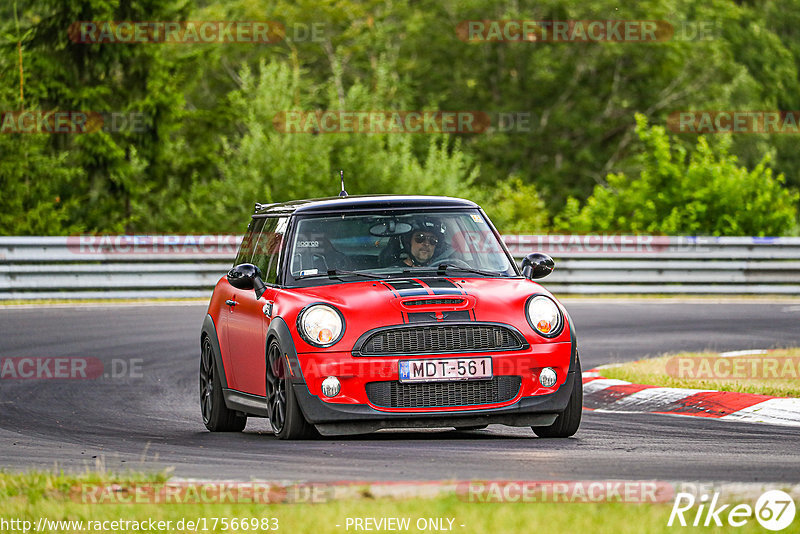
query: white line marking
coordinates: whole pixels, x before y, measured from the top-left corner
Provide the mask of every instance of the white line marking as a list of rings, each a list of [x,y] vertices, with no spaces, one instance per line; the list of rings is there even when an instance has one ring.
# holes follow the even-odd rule
[[[800,426],[800,398],[773,398],[722,417],[723,420],[731,420],[745,422],[757,422],[788,426]]]
[[[724,352],[719,354],[720,357],[735,357],[749,355],[765,354],[769,351],[765,349],[755,349],[753,350],[746,350],[732,351]]]
[[[614,379],[599,379],[587,383],[583,385],[583,390],[584,394],[593,393],[607,388],[612,386],[619,385],[625,385],[630,384],[630,382]]]
[[[711,390],[686,389],[678,388],[648,388],[621,398],[609,406],[610,410],[618,407],[624,409],[633,409],[640,406],[646,406],[646,412],[658,411],[661,408],[666,409],[671,407],[674,403],[697,393]]]

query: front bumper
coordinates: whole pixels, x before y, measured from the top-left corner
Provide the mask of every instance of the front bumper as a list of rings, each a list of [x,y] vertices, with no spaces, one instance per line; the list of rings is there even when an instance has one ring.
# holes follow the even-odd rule
[[[566,407],[576,381],[576,372],[568,372],[566,381],[554,393],[532,397],[522,397],[511,405],[498,408],[485,408],[447,412],[438,411],[434,412],[416,411],[412,413],[380,411],[365,404],[339,404],[324,402],[318,397],[311,394],[305,384],[300,382],[294,384],[294,393],[307,420],[315,425],[322,435],[366,433],[385,428],[429,428],[471,426],[489,424],[502,424],[512,426],[546,426],[552,424],[556,418]]]
[[[523,350],[499,352],[416,355],[412,356],[384,356],[376,357],[354,356],[348,352],[298,353],[296,363],[292,368],[295,378],[302,378],[309,394],[325,404],[346,405],[365,405],[384,413],[404,412],[408,413],[469,411],[479,406],[483,409],[507,407],[526,397],[545,397],[557,392],[566,381],[568,373],[574,369],[574,342],[554,342],[537,344]],[[515,394],[463,406],[452,404],[433,405],[427,408],[422,404],[415,407],[404,407],[387,404],[370,397],[366,389],[368,384],[376,382],[395,383],[399,380],[398,369],[400,360],[415,361],[433,359],[446,359],[472,357],[492,358],[493,378],[516,377],[521,383]],[[331,399],[323,395],[321,385],[327,376],[335,376],[341,382],[341,392]],[[557,372],[557,382],[551,387],[544,387],[539,382],[538,376],[544,367],[551,367]]]
[[[546,426],[552,424],[560,413],[566,408],[574,387],[580,387],[581,377],[575,374],[577,349],[577,344],[574,335],[570,342],[541,345],[536,350],[539,356],[546,357],[547,363],[563,370],[559,375],[565,377],[551,389],[536,388],[533,383],[536,378],[531,375],[523,378],[523,384],[518,395],[510,401],[499,405],[403,410],[380,408],[371,406],[366,398],[333,399],[325,400],[316,392],[317,381],[327,376],[325,372],[295,380],[293,384],[295,395],[308,422],[313,423],[323,435],[364,433],[386,428],[430,428],[472,426],[492,424],[501,424],[511,426]],[[511,354],[499,355],[494,353],[493,358],[508,358],[513,361],[520,356]],[[530,352],[524,366],[530,370]],[[391,376],[385,376],[380,379],[397,379],[396,372]],[[360,385],[355,391],[363,392],[363,382],[359,380]],[[543,365],[546,361],[537,359],[536,365]],[[389,359],[390,365],[396,365],[396,360]],[[552,360],[555,355],[558,361],[555,366]]]

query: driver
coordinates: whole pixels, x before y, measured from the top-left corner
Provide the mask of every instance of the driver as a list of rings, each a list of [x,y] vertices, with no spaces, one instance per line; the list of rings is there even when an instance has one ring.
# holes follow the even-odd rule
[[[400,260],[399,266],[426,266],[436,254],[437,250],[442,248],[441,244],[444,238],[444,228],[441,223],[432,219],[425,219],[418,221],[412,225],[412,230],[403,238],[403,244],[407,254],[407,257]]]

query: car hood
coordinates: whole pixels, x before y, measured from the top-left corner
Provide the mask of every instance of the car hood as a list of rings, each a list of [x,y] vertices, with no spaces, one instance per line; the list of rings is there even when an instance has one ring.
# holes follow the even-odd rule
[[[306,306],[315,303],[330,303],[341,311],[346,323],[344,336],[339,346],[352,346],[361,334],[374,328],[420,322],[490,322],[510,324],[518,329],[527,337],[533,334],[525,315],[525,303],[530,296],[536,294],[552,295],[539,284],[523,278],[471,278],[435,277],[437,278],[391,279],[380,281],[363,281],[294,289],[290,290],[292,303],[281,313],[288,322],[294,323],[299,312]]]

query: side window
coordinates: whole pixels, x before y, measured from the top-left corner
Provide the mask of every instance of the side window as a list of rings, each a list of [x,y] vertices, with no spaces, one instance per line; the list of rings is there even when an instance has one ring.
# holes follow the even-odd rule
[[[233,266],[245,263],[252,263],[254,248],[262,229],[264,225],[265,219],[261,218],[262,219],[252,219],[249,225],[241,243]]]
[[[272,218],[260,219],[264,221],[260,233],[257,237],[257,241],[254,246],[254,251],[251,263],[259,267],[264,277],[264,282],[268,284],[275,284],[277,281],[277,277],[283,238],[288,225],[288,217],[281,218]]]

